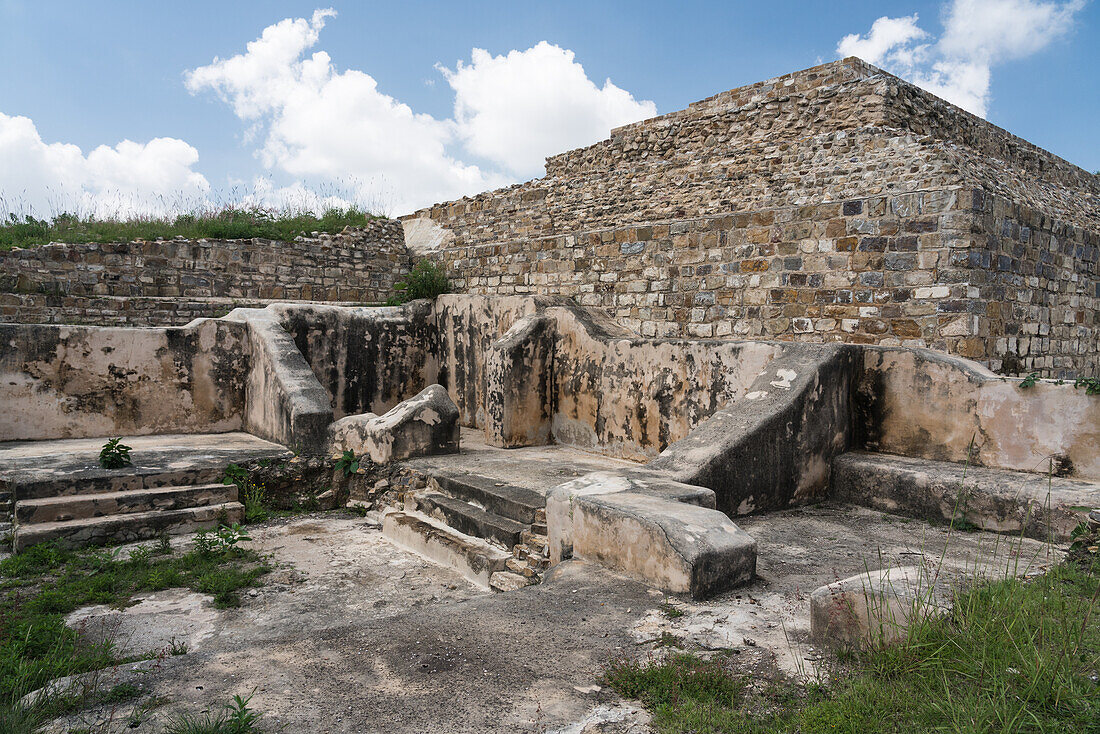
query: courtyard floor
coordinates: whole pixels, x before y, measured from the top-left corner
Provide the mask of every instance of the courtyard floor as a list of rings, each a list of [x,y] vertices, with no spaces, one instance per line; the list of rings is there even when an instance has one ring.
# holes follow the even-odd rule
[[[816,676],[825,654],[808,644],[809,594],[819,586],[872,568],[912,564],[921,556],[950,568],[1021,573],[1042,571],[1062,555],[1038,542],[947,529],[850,506],[827,504],[738,520],[760,543],[757,581],[704,602],[673,598],[598,567],[578,562],[563,563],[540,585],[505,593],[487,592],[383,539],[377,516],[358,517],[341,511],[292,517],[250,527],[252,548],[271,557],[277,567],[260,587],[245,594],[240,608],[217,610],[205,595],[179,589],[147,594],[125,611],[92,606],[70,615],[70,622],[137,655],[184,642],[187,652],[100,673],[101,683],[131,682],[147,694],[135,703],[81,712],[52,723],[47,732],[101,726],[111,718],[119,731],[156,731],[170,712],[218,710],[235,695],[248,696],[268,729],[292,732],[642,732],[649,717],[634,704],[620,701],[600,685],[601,670],[616,657],[657,655],[670,646],[697,651],[732,649],[743,669],[765,680],[781,676]],[[131,708],[153,699],[159,702],[136,728],[123,723]]]

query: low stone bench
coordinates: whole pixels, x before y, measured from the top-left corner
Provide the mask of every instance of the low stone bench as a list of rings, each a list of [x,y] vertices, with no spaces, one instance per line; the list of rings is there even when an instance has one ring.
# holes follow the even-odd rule
[[[831,487],[833,499],[866,506],[876,510],[928,520],[963,521],[983,530],[1020,535],[1034,539],[1068,543],[1073,529],[1086,518],[1090,509],[1100,507],[1100,484],[1068,478],[865,452],[850,452],[835,458],[832,465]]]

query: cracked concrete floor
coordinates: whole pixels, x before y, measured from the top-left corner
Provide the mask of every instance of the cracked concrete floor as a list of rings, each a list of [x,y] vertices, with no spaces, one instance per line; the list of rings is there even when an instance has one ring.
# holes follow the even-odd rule
[[[1041,544],[1028,541],[1014,550],[1004,538],[978,533],[954,534],[944,553],[945,529],[850,506],[820,505],[739,520],[760,542],[759,580],[705,602],[673,598],[594,566],[576,562],[562,564],[542,585],[495,595],[388,543],[373,520],[334,513],[298,517],[254,527],[253,546],[281,566],[237,609],[215,610],[205,596],[175,589],[148,595],[124,611],[90,607],[73,614],[71,623],[110,631],[124,648],[140,653],[185,641],[189,652],[101,673],[108,686],[127,679],[167,701],[135,729],[121,727],[117,730],[158,732],[166,713],[217,708],[237,694],[249,695],[270,729],[291,732],[646,732],[646,713],[599,687],[599,675],[606,662],[618,656],[659,655],[662,633],[674,634],[688,650],[734,649],[744,670],[763,677],[811,672],[822,656],[808,644],[808,595],[816,586],[922,553],[956,567],[1005,564],[1015,554],[1034,569],[1055,559]],[[111,712],[96,709],[54,723],[50,731],[100,724]],[[667,602],[683,614],[669,615]]]

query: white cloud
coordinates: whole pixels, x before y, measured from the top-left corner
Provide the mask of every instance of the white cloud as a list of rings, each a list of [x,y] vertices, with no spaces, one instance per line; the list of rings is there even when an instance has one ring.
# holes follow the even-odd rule
[[[893,64],[912,64],[924,46],[913,46],[913,42],[926,38],[929,34],[917,26],[918,14],[896,18],[881,17],[873,22],[870,32],[865,36],[854,34],[847,35],[838,43],[837,52],[841,57],[856,56],[874,65]]]
[[[656,115],[656,105],[650,101],[639,101],[607,79],[602,88],[591,81],[571,51],[543,41],[526,51],[511,50],[507,55],[492,56],[487,50],[473,48],[470,65],[459,62],[454,70],[438,67],[455,93],[455,118],[459,132],[469,152],[489,160],[514,175],[531,177],[541,175],[544,158],[549,155],[596,142],[606,137],[611,128]]]
[[[337,72],[323,50],[304,58],[305,52],[316,44],[326,19],[336,14],[330,10],[317,10],[310,20],[287,19],[265,29],[260,38],[247,44],[245,53],[187,72],[184,83],[193,94],[210,88],[229,104],[241,120],[255,124],[251,132],[263,138],[257,153],[263,165],[299,179],[289,186],[290,190],[303,191],[302,181],[314,183],[340,179],[378,180],[383,176],[394,191],[399,207],[453,198],[469,191],[487,188],[502,181],[447,154],[446,146],[455,135],[451,125],[427,115],[414,113],[411,108],[379,90],[373,77],[356,70]],[[360,191],[363,196],[376,197],[380,191]]]
[[[335,180],[385,181],[385,192],[365,184],[359,193],[371,199],[380,195],[392,201],[397,213],[493,188],[539,172],[544,156],[605,138],[611,127],[655,114],[652,102],[640,102],[608,80],[601,89],[589,80],[571,52],[543,42],[530,49],[496,57],[475,48],[470,65],[459,63],[454,70],[438,67],[455,92],[455,119],[441,119],[419,112],[379,90],[375,79],[361,70],[337,70],[325,51],[306,52],[318,43],[321,30],[334,11],[317,10],[310,19],[287,19],[265,29],[259,38],[247,44],[245,53],[189,71],[184,80],[192,94],[211,89],[229,104],[259,142],[257,154],[268,170],[296,178],[294,185]],[[468,160],[473,157],[489,164],[484,167]]]
[[[65,212],[111,216],[124,216],[140,212],[162,212],[172,208],[173,202],[203,196],[210,188],[206,179],[193,169],[198,160],[198,150],[180,139],[156,138],[144,144],[126,140],[113,147],[99,146],[85,156],[77,145],[44,142],[31,118],[0,114],[0,194],[3,198],[0,208],[43,216]]]
[[[917,25],[917,15],[894,18],[883,17],[876,20],[866,37],[855,34],[845,36],[836,47],[840,56],[855,55],[885,68],[984,118],[988,110],[993,67],[1004,62],[1024,58],[1040,51],[1072,30],[1077,13],[1084,7],[1086,0],[1068,0],[1064,2],[1043,2],[1036,0],[951,0],[944,13],[943,33],[935,43],[922,43],[929,35]]]
[[[543,157],[606,138],[610,128],[657,114],[653,102],[639,100],[607,79],[601,87],[590,80],[572,52],[546,42],[498,56],[474,48],[469,63],[458,62],[453,69],[436,66],[454,94],[454,117],[441,119],[420,112],[380,90],[375,78],[361,70],[336,68],[327,52],[315,49],[326,23],[337,14],[332,9],[319,9],[308,18],[287,18],[266,28],[240,53],[185,72],[184,84],[191,93],[212,92],[228,104],[244,126],[245,143],[252,146],[267,175],[253,180],[250,193],[235,196],[242,204],[311,209],[354,203],[398,213],[476,193],[541,173]],[[197,170],[198,151],[182,140],[160,137],[143,144],[125,140],[114,147],[100,146],[86,155],[75,145],[43,142],[31,119],[0,115],[0,206],[46,214],[67,210],[99,214],[159,213],[204,207],[221,198]]]

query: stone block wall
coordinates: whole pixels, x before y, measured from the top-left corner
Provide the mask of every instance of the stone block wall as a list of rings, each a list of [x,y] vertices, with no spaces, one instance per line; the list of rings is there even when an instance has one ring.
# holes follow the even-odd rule
[[[602,230],[498,244],[454,247],[436,253],[461,292],[488,295],[563,295],[603,312],[644,337],[724,337],[931,347],[975,359],[1006,373],[1040,372],[1058,376],[1100,371],[1100,307],[1096,236],[977,191],[943,191],[870,198]]]
[[[459,291],[476,294],[564,295],[609,315],[644,336],[733,337],[931,347],[975,359],[1004,373],[1067,377],[1100,372],[1100,178],[857,59],[847,59],[716,95],[680,111],[613,130],[607,141],[549,158],[545,178],[426,209],[404,218],[410,250],[442,262]]]
[[[360,229],[281,242],[262,239],[193,241],[181,239],[119,243],[55,244],[0,253],[0,321],[152,325],[185,323],[197,316],[219,316],[236,306],[259,306],[274,300],[367,303],[381,303],[392,295],[394,286],[410,269],[400,223],[381,218]]]

